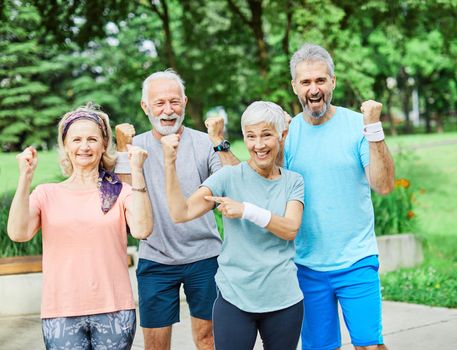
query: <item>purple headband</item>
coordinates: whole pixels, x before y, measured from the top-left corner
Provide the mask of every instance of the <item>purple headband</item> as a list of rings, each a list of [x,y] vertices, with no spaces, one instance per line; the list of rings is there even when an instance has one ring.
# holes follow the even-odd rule
[[[62,141],[64,141],[69,128],[72,124],[73,123],[78,120],[83,119],[94,121],[99,127],[101,129],[103,137],[106,138],[107,134],[106,129],[104,122],[101,117],[100,117],[95,113],[88,112],[84,111],[77,111],[73,113],[64,121],[63,126],[62,137]]]

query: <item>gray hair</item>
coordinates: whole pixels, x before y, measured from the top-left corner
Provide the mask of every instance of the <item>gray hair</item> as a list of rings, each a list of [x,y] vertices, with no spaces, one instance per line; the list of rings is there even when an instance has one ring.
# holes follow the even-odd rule
[[[241,119],[241,127],[244,136],[246,126],[260,123],[264,122],[273,126],[278,133],[280,141],[281,140],[283,132],[285,129],[285,113],[282,108],[278,105],[272,102],[264,101],[255,101],[249,105],[243,113]]]
[[[153,73],[146,78],[143,82],[142,87],[142,101],[146,103],[147,105],[147,100],[149,88],[150,83],[155,80],[167,79],[168,80],[175,80],[179,85],[182,91],[183,98],[185,95],[185,89],[184,82],[182,79],[173,69],[169,68],[164,71],[160,71]]]
[[[110,171],[114,168],[116,162],[117,154],[113,143],[112,132],[108,115],[100,110],[98,106],[90,102],[85,105],[85,106],[77,108],[76,110],[66,113],[61,119],[58,125],[58,137],[57,135],[58,144],[59,162],[62,173],[66,176],[70,176],[73,172],[73,166],[65,150],[63,136],[63,132],[66,120],[77,112],[85,112],[97,115],[102,121],[106,129],[104,132],[100,131],[104,139],[105,151],[102,155],[100,162],[103,168]]]
[[[334,65],[333,60],[331,56],[328,51],[321,46],[309,43],[305,43],[294,53],[290,61],[290,72],[293,80],[295,80],[296,74],[296,67],[299,63],[304,62],[312,62],[321,61],[326,63],[328,69],[328,73],[331,78],[335,77],[334,76]]]

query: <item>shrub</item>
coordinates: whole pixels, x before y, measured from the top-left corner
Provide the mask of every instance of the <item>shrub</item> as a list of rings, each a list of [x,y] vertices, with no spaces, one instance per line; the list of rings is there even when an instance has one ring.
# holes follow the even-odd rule
[[[7,234],[7,222],[9,210],[11,204],[12,198],[12,194],[4,194],[0,199],[0,257],[6,257],[26,255],[40,255],[42,252],[42,247],[41,232],[38,232],[36,236],[30,241],[21,243],[11,241]]]
[[[413,232],[416,230],[417,220],[414,209],[415,197],[415,188],[407,178],[400,177],[395,180],[395,185],[393,190],[389,195],[383,196],[373,192],[372,199],[375,215],[375,231],[377,235],[383,235]],[[396,174],[400,175],[408,173],[408,169],[412,166],[412,155],[400,152],[396,154],[395,161]]]

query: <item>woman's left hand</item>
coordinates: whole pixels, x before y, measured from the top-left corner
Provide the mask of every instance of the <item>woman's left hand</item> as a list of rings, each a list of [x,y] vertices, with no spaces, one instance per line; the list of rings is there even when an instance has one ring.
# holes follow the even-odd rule
[[[219,204],[217,208],[221,213],[224,217],[231,218],[241,218],[243,214],[244,208],[244,204],[240,202],[234,200],[228,197],[223,197],[205,196],[205,199],[209,201],[213,201]]]
[[[145,160],[147,159],[148,155],[147,151],[143,149],[140,147],[127,144],[127,149],[130,166],[132,170],[132,171],[137,170],[142,171],[142,168]]]

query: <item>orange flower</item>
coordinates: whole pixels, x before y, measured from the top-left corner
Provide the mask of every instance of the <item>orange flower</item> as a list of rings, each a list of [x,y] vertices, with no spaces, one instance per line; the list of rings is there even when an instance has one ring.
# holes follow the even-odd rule
[[[408,218],[411,219],[415,216],[415,215],[413,211],[409,210],[407,214]]]
[[[396,179],[395,182],[395,186],[398,187],[408,188],[410,184],[409,180],[408,180],[404,178],[399,178],[401,179]]]

